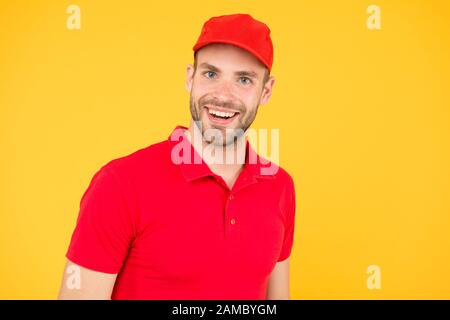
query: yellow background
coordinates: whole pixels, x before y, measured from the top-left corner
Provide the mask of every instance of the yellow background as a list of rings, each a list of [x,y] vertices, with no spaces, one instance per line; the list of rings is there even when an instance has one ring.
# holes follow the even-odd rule
[[[108,161],[164,139],[177,124],[189,125],[188,93],[184,89],[185,66],[192,61],[192,47],[203,23],[211,16],[240,12],[248,13],[270,25],[275,49],[273,74],[277,79],[271,101],[260,109],[254,128],[280,128],[280,164],[294,176],[297,194],[297,211],[294,247],[291,258],[291,294],[293,299],[341,299],[450,298],[450,92],[450,2],[418,0],[362,1],[264,1],[260,0],[150,1],[0,1],[0,298],[54,299],[60,286],[66,251],[76,220],[80,198],[95,171]],[[381,31],[366,28],[367,8],[371,3],[381,7]],[[66,28],[67,8],[72,3],[81,8],[81,30],[70,30]],[[381,290],[368,290],[366,268],[373,264],[381,268]]]

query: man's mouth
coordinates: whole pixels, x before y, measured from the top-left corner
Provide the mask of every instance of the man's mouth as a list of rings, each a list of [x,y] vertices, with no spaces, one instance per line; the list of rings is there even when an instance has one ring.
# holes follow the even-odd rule
[[[239,114],[239,112],[232,110],[228,110],[209,106],[205,106],[206,111],[209,119],[214,123],[221,124],[228,124],[232,122]]]

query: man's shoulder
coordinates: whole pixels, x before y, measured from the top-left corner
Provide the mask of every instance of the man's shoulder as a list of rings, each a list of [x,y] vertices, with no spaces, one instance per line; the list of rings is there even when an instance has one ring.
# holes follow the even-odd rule
[[[295,193],[295,189],[294,180],[290,173],[285,169],[278,165],[278,170],[275,176],[276,176],[275,181],[281,191],[282,189],[284,193],[291,194]]]
[[[281,180],[288,182],[293,182],[293,179],[291,175],[287,170],[280,166],[278,166],[278,173],[279,179],[283,179]]]
[[[142,170],[159,170],[162,166],[166,166],[170,156],[168,140],[164,140],[144,147],[122,156],[112,159],[102,166],[103,169],[121,174],[131,174],[134,172],[142,172]]]
[[[290,173],[284,168],[280,165],[258,154],[258,161],[261,163],[259,167],[260,173],[260,175],[265,176],[271,176],[276,182],[283,183],[288,183],[293,184],[293,179]]]

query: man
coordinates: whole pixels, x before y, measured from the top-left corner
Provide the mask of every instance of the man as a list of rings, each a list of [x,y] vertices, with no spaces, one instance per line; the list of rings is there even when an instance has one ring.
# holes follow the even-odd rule
[[[66,255],[68,259],[59,296],[61,299],[289,299],[289,258],[293,243],[295,204],[294,183],[288,173],[272,163],[263,162],[251,148],[245,134],[256,116],[258,105],[268,103],[275,80],[270,74],[273,58],[273,50],[269,27],[246,14],[235,14],[211,18],[206,22],[194,48],[194,65],[187,65],[186,89],[190,92],[191,123],[189,128],[178,126],[166,140],[107,163],[94,176],[81,201],[78,221]],[[205,155],[208,148],[213,151]],[[221,161],[227,157],[232,161]]]

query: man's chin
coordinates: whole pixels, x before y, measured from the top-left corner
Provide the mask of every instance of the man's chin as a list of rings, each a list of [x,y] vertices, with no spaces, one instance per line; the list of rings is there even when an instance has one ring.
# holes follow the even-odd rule
[[[231,127],[232,128],[224,127],[219,127],[211,126],[212,132],[205,131],[203,134],[204,139],[209,143],[212,143],[218,146],[224,146],[231,145],[245,133],[243,129]],[[218,135],[220,136],[217,138],[213,138]]]
[[[225,146],[230,144],[234,142],[236,138],[238,138],[244,134],[245,132],[243,128],[237,127],[234,125],[224,125],[212,123],[207,119],[202,118],[200,121],[195,121],[197,127],[201,133],[204,141],[208,143],[212,143],[216,145],[221,145]]]

